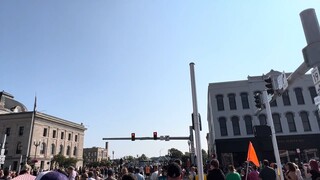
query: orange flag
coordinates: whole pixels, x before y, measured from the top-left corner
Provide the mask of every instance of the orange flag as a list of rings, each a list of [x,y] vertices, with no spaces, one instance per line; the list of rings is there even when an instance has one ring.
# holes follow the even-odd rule
[[[247,157],[247,161],[250,161],[258,167],[260,166],[259,161],[256,154],[255,150],[251,142],[250,140],[249,145]]]

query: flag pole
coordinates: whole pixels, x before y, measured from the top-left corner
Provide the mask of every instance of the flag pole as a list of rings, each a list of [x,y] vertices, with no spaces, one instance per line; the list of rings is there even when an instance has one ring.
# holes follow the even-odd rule
[[[35,94],[34,105],[32,115],[31,122],[30,131],[28,141],[28,145],[26,155],[25,163],[27,163],[28,159],[29,156],[30,158],[30,152],[32,144],[32,136],[34,128],[34,121],[36,113],[36,106],[37,98]]]
[[[247,180],[248,176],[249,165],[249,161],[247,161],[246,175],[245,180]]]

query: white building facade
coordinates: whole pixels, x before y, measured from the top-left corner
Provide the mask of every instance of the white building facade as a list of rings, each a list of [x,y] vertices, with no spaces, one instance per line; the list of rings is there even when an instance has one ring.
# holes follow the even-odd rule
[[[208,145],[210,154],[216,155],[223,165],[233,164],[237,166],[244,162],[246,159],[249,141],[253,142],[259,159],[267,159],[274,161],[272,145],[270,136],[265,132],[258,131],[259,127],[266,127],[262,125],[267,125],[266,113],[264,109],[258,114],[256,114],[257,108],[255,107],[254,96],[255,92],[262,92],[265,88],[265,84],[264,79],[270,76],[275,77],[281,74],[279,72],[271,70],[267,75],[261,76],[248,76],[248,80],[214,83],[210,83],[208,89],[208,113],[207,117],[209,128]],[[282,163],[283,162],[292,161],[306,161],[311,158],[319,158],[320,143],[318,143],[320,139],[320,120],[318,112],[313,99],[317,94],[312,80],[311,75],[304,75],[287,89],[287,91],[280,96],[273,102],[270,105]]]

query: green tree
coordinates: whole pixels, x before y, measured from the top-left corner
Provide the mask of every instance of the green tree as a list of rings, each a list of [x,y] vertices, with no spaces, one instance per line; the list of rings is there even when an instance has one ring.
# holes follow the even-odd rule
[[[75,158],[67,158],[64,156],[60,154],[56,155],[55,155],[52,160],[52,162],[56,164],[57,165],[59,165],[59,167],[64,167],[75,166],[75,164],[76,164],[78,160]]]
[[[204,165],[208,159],[208,155],[206,151],[203,149],[202,150],[202,158]]]
[[[168,150],[169,154],[170,157],[174,159],[182,159],[183,153],[177,149],[173,148],[172,148]]]
[[[139,159],[139,160],[143,161],[147,161],[148,159],[148,157],[144,154],[142,154]]]

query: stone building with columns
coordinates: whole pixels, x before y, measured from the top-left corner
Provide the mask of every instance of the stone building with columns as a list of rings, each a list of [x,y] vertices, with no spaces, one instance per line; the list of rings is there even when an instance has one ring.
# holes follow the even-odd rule
[[[84,132],[86,129],[82,123],[80,124],[46,114],[34,111],[28,111],[26,107],[21,103],[15,100],[11,94],[2,91],[0,94],[0,141],[2,144],[5,138],[4,154],[5,158],[4,167],[10,167],[14,170],[19,170],[20,164],[25,162],[27,159],[32,160],[36,160],[35,166],[41,169],[50,169],[51,164],[51,160],[56,154],[61,154],[67,158],[71,157],[77,159],[76,167],[83,167],[83,154]]]

